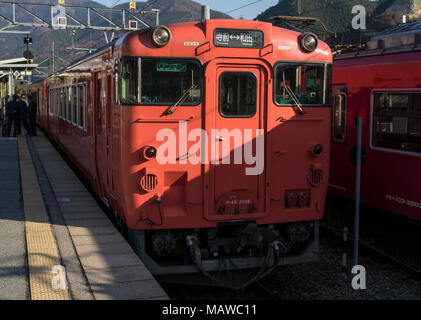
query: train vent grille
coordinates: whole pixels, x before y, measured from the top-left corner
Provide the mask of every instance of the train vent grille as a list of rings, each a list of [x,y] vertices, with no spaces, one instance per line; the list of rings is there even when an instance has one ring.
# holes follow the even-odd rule
[[[143,191],[144,190],[146,192],[150,192],[154,190],[157,186],[158,182],[157,176],[154,174],[146,174],[141,178],[140,185]]]
[[[315,170],[311,170],[308,178],[311,185],[316,186],[320,185],[321,182],[323,178],[323,173],[321,169],[313,169]]]

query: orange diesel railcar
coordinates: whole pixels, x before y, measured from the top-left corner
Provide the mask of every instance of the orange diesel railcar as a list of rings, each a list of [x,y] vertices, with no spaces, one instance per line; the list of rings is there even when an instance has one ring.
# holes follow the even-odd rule
[[[261,268],[256,279],[263,275],[266,267],[316,260],[318,248],[318,222],[323,216],[329,171],[331,72],[332,55],[329,47],[310,33],[303,34],[279,28],[263,22],[239,20],[206,20],[202,22],[182,23],[129,33],[91,55],[50,76],[36,88],[43,96],[39,124],[88,178],[96,192],[127,228],[129,239],[153,274],[202,272],[211,277],[210,271],[238,268]]]

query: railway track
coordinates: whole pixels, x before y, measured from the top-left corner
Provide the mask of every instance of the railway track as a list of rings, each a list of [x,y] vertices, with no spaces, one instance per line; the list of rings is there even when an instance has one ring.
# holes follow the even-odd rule
[[[395,263],[397,263],[404,267],[417,273],[421,275],[421,269],[406,263],[379,249],[370,244],[366,241],[360,239],[359,242],[360,246],[362,246],[376,253],[381,255],[386,258]],[[343,234],[340,229],[334,228],[329,226],[324,223],[321,223],[320,227],[326,231],[330,232],[335,235],[339,237],[339,239],[342,239],[343,235]],[[349,234],[348,233],[348,238],[353,241],[354,241],[354,239],[353,235]]]

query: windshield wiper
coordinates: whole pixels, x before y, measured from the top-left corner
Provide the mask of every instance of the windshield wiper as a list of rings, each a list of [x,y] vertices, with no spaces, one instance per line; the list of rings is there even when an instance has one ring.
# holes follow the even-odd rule
[[[167,110],[167,114],[172,114],[178,105],[179,105],[184,102],[192,90],[194,90],[199,86],[196,84],[192,84],[190,88],[186,91],[176,103]]]
[[[285,100],[285,91],[289,94],[299,110],[299,114],[302,115],[306,114],[306,113],[301,104],[299,100],[290,87],[286,84],[285,78],[285,74],[283,71],[283,86],[284,90],[283,95]]]

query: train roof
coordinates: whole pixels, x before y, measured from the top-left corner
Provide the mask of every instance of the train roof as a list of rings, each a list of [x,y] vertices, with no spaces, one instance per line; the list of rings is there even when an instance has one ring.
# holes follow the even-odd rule
[[[335,60],[347,59],[351,58],[384,55],[398,53],[421,51],[421,21],[414,22],[392,27],[373,37],[368,41],[366,45],[355,47],[355,50],[350,50],[353,52],[347,52],[341,53],[335,56]]]

